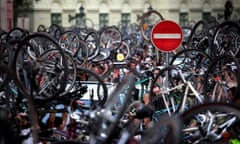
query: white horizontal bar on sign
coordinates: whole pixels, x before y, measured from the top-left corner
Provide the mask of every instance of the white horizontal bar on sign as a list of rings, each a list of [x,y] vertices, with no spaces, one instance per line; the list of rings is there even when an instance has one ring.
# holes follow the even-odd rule
[[[157,33],[153,35],[153,38],[156,39],[180,39],[181,38],[181,34],[176,33],[172,33],[166,34],[168,33],[163,34],[159,33]]]

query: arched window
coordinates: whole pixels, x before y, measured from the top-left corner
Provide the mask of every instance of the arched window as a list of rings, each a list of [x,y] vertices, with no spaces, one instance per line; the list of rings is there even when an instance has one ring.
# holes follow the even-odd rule
[[[124,3],[123,3],[122,7],[121,20],[121,24],[124,26],[126,26],[130,24],[131,22],[131,9],[129,5],[130,4],[126,2]]]
[[[202,15],[202,19],[207,20],[208,20],[211,15],[211,10],[210,3],[206,1],[203,3],[203,9],[202,7],[203,10]]]
[[[103,2],[100,4],[99,15],[99,28],[101,28],[109,25],[109,8],[105,2]]]
[[[179,24],[182,26],[187,25],[189,20],[189,12],[187,4],[185,1],[182,1],[182,3],[180,5],[179,20]]]
[[[62,9],[59,3],[57,2],[53,2],[51,6],[51,24],[55,24],[62,25]]]

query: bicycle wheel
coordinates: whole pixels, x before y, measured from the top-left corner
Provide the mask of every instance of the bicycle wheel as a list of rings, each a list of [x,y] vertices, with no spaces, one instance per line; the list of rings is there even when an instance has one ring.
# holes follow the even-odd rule
[[[188,73],[189,76],[188,81],[190,81],[199,93],[203,93],[203,87],[204,75],[206,71],[207,71],[212,60],[212,58],[202,50],[201,49],[197,49],[194,48],[190,49],[185,49],[181,51],[174,55],[170,61],[169,65],[175,66],[181,69],[183,73]]]
[[[111,55],[115,56],[114,57],[114,60],[113,61],[121,62],[124,61],[130,57],[130,51],[129,47],[127,43],[123,41],[119,42],[116,41],[115,43],[114,41],[110,47],[112,47],[112,45],[117,45],[115,44],[119,45],[120,42],[120,46],[117,48],[111,51]]]
[[[169,65],[173,65],[174,67],[178,67],[182,72],[188,82],[190,82],[196,92],[198,93],[201,100],[199,98],[195,97],[197,94],[195,94],[191,89],[188,93],[188,95],[186,99],[182,98],[180,104],[181,106],[185,105],[186,107],[186,104],[188,108],[192,106],[200,103],[203,102],[204,98],[204,90],[203,86],[204,82],[204,78],[206,71],[207,71],[212,60],[210,56],[200,49],[185,49],[174,55]],[[175,87],[180,83],[176,84],[175,82],[171,82],[174,84]]]
[[[159,115],[165,113],[169,113],[167,114],[172,115],[178,108],[181,101],[181,97],[182,97],[184,93],[183,89],[185,88],[183,86],[176,89],[176,88],[170,91],[167,90],[170,89],[174,88],[174,83],[176,79],[176,82],[180,81],[179,77],[177,75],[177,69],[173,67],[170,66],[163,69],[157,74],[152,83],[150,90],[150,100],[155,110]]]
[[[154,25],[163,20],[164,20],[163,16],[157,11],[155,10],[151,10],[143,14],[143,16],[141,18],[139,26],[140,26],[140,31],[142,36],[146,41],[150,41],[151,39],[151,32]]]
[[[239,127],[240,113],[239,109],[240,108],[235,105],[224,103],[205,103],[191,108],[180,115],[183,122],[183,127],[182,131],[183,135],[182,143],[185,144],[190,144],[195,143],[193,144],[204,143],[213,143],[215,144],[230,143],[231,140],[236,138],[239,133]]]
[[[55,24],[51,24],[48,29],[48,33],[52,36],[57,40],[59,40],[60,37],[63,32],[63,28],[59,25]]]
[[[87,54],[88,60],[92,60],[94,58],[99,54],[100,50],[99,41],[100,41],[99,34],[97,32],[93,31],[92,31],[88,33],[84,39],[85,42],[87,47]]]
[[[76,80],[76,76],[77,70],[76,65],[73,58],[70,53],[64,52],[63,52],[65,59],[66,63],[67,61],[68,72],[67,70],[66,86],[61,94],[60,92],[59,95],[60,96],[64,95],[71,91],[73,87]],[[50,72],[51,67],[55,63],[52,63],[52,60],[54,60],[54,57],[59,57],[60,53],[59,50],[55,49],[49,49],[42,53],[40,57],[42,59],[47,59],[41,64],[45,67],[49,67],[48,69]],[[43,75],[40,73],[39,72],[38,79],[40,80],[39,82],[41,87],[47,83],[48,83],[48,81],[45,77],[45,75]],[[51,87],[49,86],[46,89]],[[50,96],[50,94],[45,94],[48,95]],[[59,59],[60,61],[62,60],[60,59]],[[42,72],[44,73],[43,70]],[[44,91],[43,93],[45,93]]]
[[[20,28],[14,28],[12,29],[7,33],[6,40],[8,43],[18,41],[19,42],[20,41],[24,38],[29,35],[29,32],[27,30]]]
[[[78,35],[76,35],[78,34],[72,31],[64,31],[66,32],[62,33],[59,39],[59,43],[60,47],[69,53],[73,56],[75,56],[79,48],[80,43],[79,41],[80,39]]]
[[[55,96],[63,92],[66,86],[67,72],[67,62],[63,52],[59,46],[57,42],[47,35],[42,33],[35,33],[30,35],[23,40],[16,51],[13,64],[14,73],[16,74],[16,82],[21,92],[28,96],[32,95],[37,98],[43,99]],[[41,54],[48,49],[55,49],[59,52],[55,55],[45,56]],[[45,79],[39,79],[43,77]]]
[[[213,36],[212,43],[212,48],[213,56],[218,56],[225,53],[228,53],[234,56],[239,56],[240,39],[239,34],[240,36],[240,26],[236,23],[232,21],[225,21],[218,26]]]
[[[187,41],[187,48],[192,49],[192,48],[201,49],[207,53],[210,54],[211,40],[210,34],[209,33],[209,29],[207,21],[203,20],[198,21],[196,24],[195,24]]]
[[[120,46],[122,39],[120,31],[119,32],[118,28],[114,27],[106,27],[103,31],[100,36],[100,47],[103,48],[107,48],[111,50],[117,49]],[[118,42],[120,43],[115,43],[115,45],[113,45],[114,42]]]
[[[209,101],[233,102],[238,98],[239,88],[239,75],[240,71],[238,61],[234,56],[227,54],[223,54],[214,59],[212,63],[210,64],[209,68],[205,74],[203,89],[204,89],[204,95],[206,100]]]

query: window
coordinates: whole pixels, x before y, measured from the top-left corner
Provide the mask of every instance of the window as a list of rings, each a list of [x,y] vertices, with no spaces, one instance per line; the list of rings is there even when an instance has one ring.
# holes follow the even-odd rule
[[[122,25],[126,25],[130,24],[130,13],[122,13],[121,17],[121,21]]]
[[[188,13],[186,12],[181,12],[180,15],[179,19],[180,17],[179,21],[181,26],[187,25],[188,21]]]
[[[203,12],[202,15],[202,19],[204,20],[208,20],[211,15],[211,13],[209,12]]]
[[[99,27],[101,28],[105,26],[108,26],[109,19],[109,15],[106,13],[101,13],[99,16]]]
[[[61,25],[62,23],[62,17],[61,13],[52,13],[51,16],[51,24],[56,24]]]

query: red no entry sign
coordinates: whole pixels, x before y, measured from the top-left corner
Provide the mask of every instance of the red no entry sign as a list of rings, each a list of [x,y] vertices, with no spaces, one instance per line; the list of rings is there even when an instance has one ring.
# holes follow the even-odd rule
[[[170,52],[178,48],[180,45],[183,39],[183,35],[181,27],[176,23],[172,21],[168,20],[165,20],[158,23],[153,27],[151,35],[151,40],[154,46],[161,51],[166,52]]]

